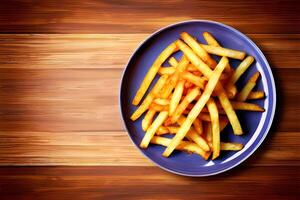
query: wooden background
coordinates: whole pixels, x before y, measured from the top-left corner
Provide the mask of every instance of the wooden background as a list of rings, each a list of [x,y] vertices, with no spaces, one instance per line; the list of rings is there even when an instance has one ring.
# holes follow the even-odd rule
[[[77,1],[41,1],[12,0],[0,2],[0,199],[63,199],[67,198],[96,199],[187,199],[251,199],[255,198],[276,199],[296,199],[300,194],[300,155],[300,102],[300,7],[298,1],[225,1],[187,1],[179,0],[154,2],[150,1],[120,1],[114,0],[97,1],[93,0]],[[190,19],[204,19],[218,21],[235,27],[253,39],[266,55],[274,73],[278,95],[278,108],[274,124],[266,140],[255,154],[238,167],[218,176],[203,178],[194,178],[182,177],[168,173],[155,166],[140,154],[130,141],[121,122],[118,106],[118,93],[121,74],[128,59],[140,42],[156,30],[169,24]]]

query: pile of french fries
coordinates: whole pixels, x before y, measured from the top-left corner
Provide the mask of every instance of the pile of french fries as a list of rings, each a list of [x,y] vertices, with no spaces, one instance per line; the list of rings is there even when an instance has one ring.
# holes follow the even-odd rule
[[[147,148],[150,143],[161,145],[166,147],[162,155],[168,157],[175,149],[198,154],[206,160],[212,155],[212,159],[216,159],[220,154],[220,150],[230,150],[237,151],[242,149],[243,145],[238,143],[220,142],[220,136],[222,131],[229,123],[232,127],[234,134],[239,136],[243,134],[242,127],[236,114],[236,110],[264,112],[264,109],[253,103],[245,102],[248,100],[260,99],[265,97],[264,91],[253,91],[260,74],[259,72],[254,73],[243,88],[239,91],[237,90],[236,83],[254,61],[252,56],[246,56],[245,52],[230,49],[222,47],[210,33],[204,31],[203,36],[207,44],[201,44],[192,36],[186,32],[180,33],[180,38],[167,46],[156,59],[144,78],[132,102],[132,105],[139,106],[131,116],[131,120],[135,121],[145,113],[142,123],[142,129],[146,132],[140,144],[140,148]],[[241,60],[239,66],[234,70],[230,65],[229,58]],[[159,78],[155,84],[146,96],[145,95],[151,83],[158,74]],[[182,57],[178,60],[172,55],[179,50],[183,52]],[[216,55],[221,57],[218,63],[211,55]],[[172,134],[174,138],[164,137],[167,134]],[[162,66],[167,60],[170,66]]]

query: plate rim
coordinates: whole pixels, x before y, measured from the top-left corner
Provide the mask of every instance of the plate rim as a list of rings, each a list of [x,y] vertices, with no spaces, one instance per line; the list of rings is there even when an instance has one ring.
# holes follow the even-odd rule
[[[273,74],[269,63],[259,47],[245,34],[238,30],[226,24],[211,20],[193,19],[191,20],[187,20],[174,23],[170,24],[159,29],[154,32],[149,34],[144,40],[139,43],[129,58],[122,73],[120,82],[119,83],[119,96],[118,101],[119,107],[119,111],[121,115],[123,124],[130,139],[132,143],[142,154],[145,157],[149,160],[155,165],[164,170],[172,173],[178,175],[189,177],[204,177],[217,175],[223,173],[232,169],[236,167],[242,163],[252,155],[261,145],[270,131],[270,129],[273,123],[276,111],[277,103],[277,99],[276,86]],[[139,148],[138,148],[133,139],[131,134],[129,132],[127,125],[126,125],[124,113],[122,111],[122,99],[121,101],[122,88],[125,74],[132,59],[136,54],[139,49],[148,41],[153,37],[157,35],[161,32],[165,30],[174,26],[179,26],[183,24],[190,23],[194,23],[192,22],[208,23],[217,25],[229,29],[237,34],[241,37],[246,39],[251,45],[253,45],[257,52],[259,54],[266,65],[266,68],[270,76],[271,84],[273,95],[273,102],[271,107],[272,111],[269,120],[269,122],[261,138],[258,142],[249,153],[245,155],[242,159],[231,166],[227,168],[210,173],[202,174],[189,174],[176,171],[165,167],[153,160],[147,155]]]

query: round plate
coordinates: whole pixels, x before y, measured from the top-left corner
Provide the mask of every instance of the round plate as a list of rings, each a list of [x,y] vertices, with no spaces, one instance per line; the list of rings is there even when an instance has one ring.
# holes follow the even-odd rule
[[[276,104],[276,96],[275,85],[272,73],[268,63],[265,57],[258,47],[245,35],[233,28],[223,24],[210,21],[196,20],[183,22],[171,25],[156,32],[149,37],[139,46],[130,59],[125,69],[121,83],[120,94],[120,104],[123,120],[129,135],[131,139],[138,149],[147,157],[160,167],[166,170],[180,175],[191,176],[205,176],[214,175],[228,170],[238,165],[252,154],[262,142],[266,136],[270,128],[274,116]],[[261,77],[258,81],[255,90],[262,90],[266,93],[266,98],[259,100],[253,100],[253,102],[263,107],[265,112],[237,111],[244,133],[242,136],[235,136],[229,125],[221,134],[221,141],[227,141],[241,143],[245,146],[241,151],[222,151],[219,157],[213,161],[210,160],[206,161],[196,154],[189,154],[185,152],[174,151],[167,159],[161,155],[166,147],[150,144],[147,149],[141,149],[139,145],[145,133],[141,127],[141,122],[144,115],[134,122],[130,120],[130,116],[137,107],[131,104],[133,98],[148,70],[161,51],[172,42],[180,37],[180,33],[185,31],[197,38],[200,42],[205,43],[202,34],[205,30],[209,32],[219,41],[222,46],[229,48],[243,51],[255,57],[255,61],[240,79],[237,84],[239,90],[256,70],[261,73]],[[241,61],[230,59],[231,64],[235,69]],[[177,59],[181,53],[180,52],[176,54]],[[153,86],[154,80],[150,86]],[[165,62],[164,66],[168,66]]]

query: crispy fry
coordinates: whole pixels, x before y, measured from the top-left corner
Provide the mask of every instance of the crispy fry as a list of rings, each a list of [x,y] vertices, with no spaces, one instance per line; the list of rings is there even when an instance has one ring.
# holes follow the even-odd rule
[[[206,152],[200,148],[197,144],[191,142],[185,141],[181,141],[179,145],[175,148],[178,150],[183,150],[189,152],[195,153],[199,155],[205,159],[206,160],[207,160],[210,154],[210,152]],[[160,145],[164,146],[168,146],[171,142],[171,139],[157,136],[155,136],[151,139],[151,143]]]
[[[152,109],[149,109],[146,114],[143,120],[142,121],[142,127],[143,131],[147,131],[148,128],[152,122],[155,114],[156,114],[156,111]]]
[[[249,67],[253,62],[254,60],[255,59],[251,56],[247,56],[239,65],[236,69],[228,82],[226,86],[226,89],[227,93],[232,93],[228,95],[230,96],[234,96],[234,91],[232,91],[234,86],[234,85],[242,75]]]
[[[157,111],[166,111],[170,108],[169,107],[167,104],[166,106],[155,104],[157,103],[152,103],[149,108],[150,109]]]
[[[228,120],[226,119],[222,120],[221,118],[220,121],[220,131],[223,131],[226,127],[228,123]]]
[[[264,91],[252,91],[251,93],[250,91],[249,97],[248,95],[247,99],[252,99],[250,100],[256,99],[260,99],[265,97],[265,95]]]
[[[197,88],[193,88],[184,98],[178,106],[173,114],[171,118],[171,122],[174,123],[178,120],[180,116],[186,108],[197,96],[198,94],[199,96],[200,92],[199,88],[195,87]]]
[[[133,105],[138,105],[146,92],[148,89],[148,88],[156,75],[160,67],[171,54],[178,50],[178,49],[175,42],[173,42],[163,50],[159,56],[156,59],[153,64],[150,68],[143,80],[132,102]]]
[[[176,86],[170,102],[169,111],[169,116],[172,116],[176,109],[179,103],[183,93],[184,85],[185,81],[184,80],[180,80],[177,84]]]
[[[190,64],[189,64],[187,68],[187,71],[194,72],[200,72],[194,65]]]
[[[173,57],[171,57],[168,61],[168,62],[171,66],[176,68],[178,64],[178,61]]]
[[[140,144],[140,147],[143,148],[147,148],[152,138],[157,130],[163,123],[167,117],[168,116],[168,112],[167,111],[163,111],[159,113],[157,117],[153,122],[149,128],[148,128],[146,133],[145,134],[143,139]]]
[[[154,103],[160,105],[165,106],[170,104],[170,100],[168,99],[157,98],[153,100]]]
[[[206,85],[206,80],[195,75],[189,72],[183,72],[182,74],[182,78],[188,81],[201,88],[202,89],[204,89],[205,83]]]
[[[230,58],[242,60],[243,58],[244,60],[245,54],[246,56],[245,52],[240,51],[226,48],[213,46],[209,45],[201,44],[201,47],[207,52],[211,54],[218,55],[218,56],[222,56]]]
[[[257,79],[259,78],[260,74],[261,73],[257,72],[252,76],[251,77],[246,84],[238,95],[236,99],[238,101],[245,101],[248,97],[253,88],[255,87]]]
[[[221,103],[227,115],[232,126],[233,130],[235,134],[239,135],[243,133],[240,123],[234,110],[230,102],[224,89],[220,83],[218,83],[216,87],[216,91],[218,95],[219,100]],[[194,66],[198,68],[208,79],[212,76],[212,71],[202,60],[198,58],[196,54],[185,44],[181,41],[179,39],[176,43],[180,50],[184,52],[184,53]],[[225,59],[225,57],[222,57],[222,59]]]
[[[167,127],[161,126],[160,126],[156,132],[156,135],[161,135],[169,133],[169,129]]]
[[[203,124],[201,119],[200,121],[197,117],[193,123],[195,131],[200,135],[203,133]]]
[[[162,88],[166,82],[166,81],[168,77],[167,75],[163,75],[165,76],[161,76],[154,86],[153,88],[146,97],[142,103],[134,113],[132,114],[131,119],[132,120],[134,121],[140,117],[149,107],[153,100],[158,94],[159,92]]]
[[[238,151],[242,149],[243,149],[243,144],[237,143],[229,143],[221,142],[220,147],[221,145],[221,150],[225,150]]]
[[[188,44],[201,59],[211,67],[213,68],[217,65],[216,61],[212,59],[208,53],[201,47],[197,41],[186,32],[182,32],[184,33],[181,33],[181,37],[184,41],[184,42]]]
[[[211,122],[211,119],[209,114],[202,113],[201,112],[198,116],[199,119],[203,121],[210,122]]]
[[[213,148],[212,143],[212,126],[211,122],[207,122],[205,126],[206,138],[206,140],[210,147]]]
[[[204,31],[203,36],[205,40],[208,44],[208,45],[217,47],[221,46],[219,44],[212,35],[208,32],[205,32]]]
[[[186,136],[186,137],[192,141],[193,141],[197,144],[205,151],[210,151],[210,148],[205,140],[198,134],[197,133],[193,127],[190,127],[190,128],[187,133]],[[178,124],[182,126],[184,122],[187,119],[182,115],[181,115],[177,122],[178,122]]]
[[[184,137],[189,130],[192,124],[203,108],[207,102],[216,86],[223,71],[228,62],[228,59],[224,58],[222,58],[215,69],[212,73],[206,86],[203,93],[191,111],[188,115],[185,121],[182,125],[170,144],[166,149],[163,154],[163,156],[167,157],[169,156]]]
[[[213,160],[219,156],[220,152],[220,134],[219,117],[218,110],[216,105],[213,99],[211,97],[207,102],[207,106],[210,114],[212,130],[212,141],[213,153],[212,158]]]
[[[208,32],[204,32],[203,35],[205,40],[208,44],[209,45],[217,47],[221,47],[214,37]],[[230,74],[232,73],[232,69],[229,63],[228,64],[225,68],[225,70],[224,70],[226,74]],[[221,79],[222,81],[222,78]]]
[[[265,109],[256,104],[243,102],[233,101],[231,101],[231,104],[235,110],[253,111],[263,112],[264,110]],[[218,108],[219,108],[223,107],[221,105],[217,104]]]
[[[172,67],[160,67],[159,71],[157,72],[161,75],[170,75],[174,73],[176,69],[177,68],[170,66]]]

